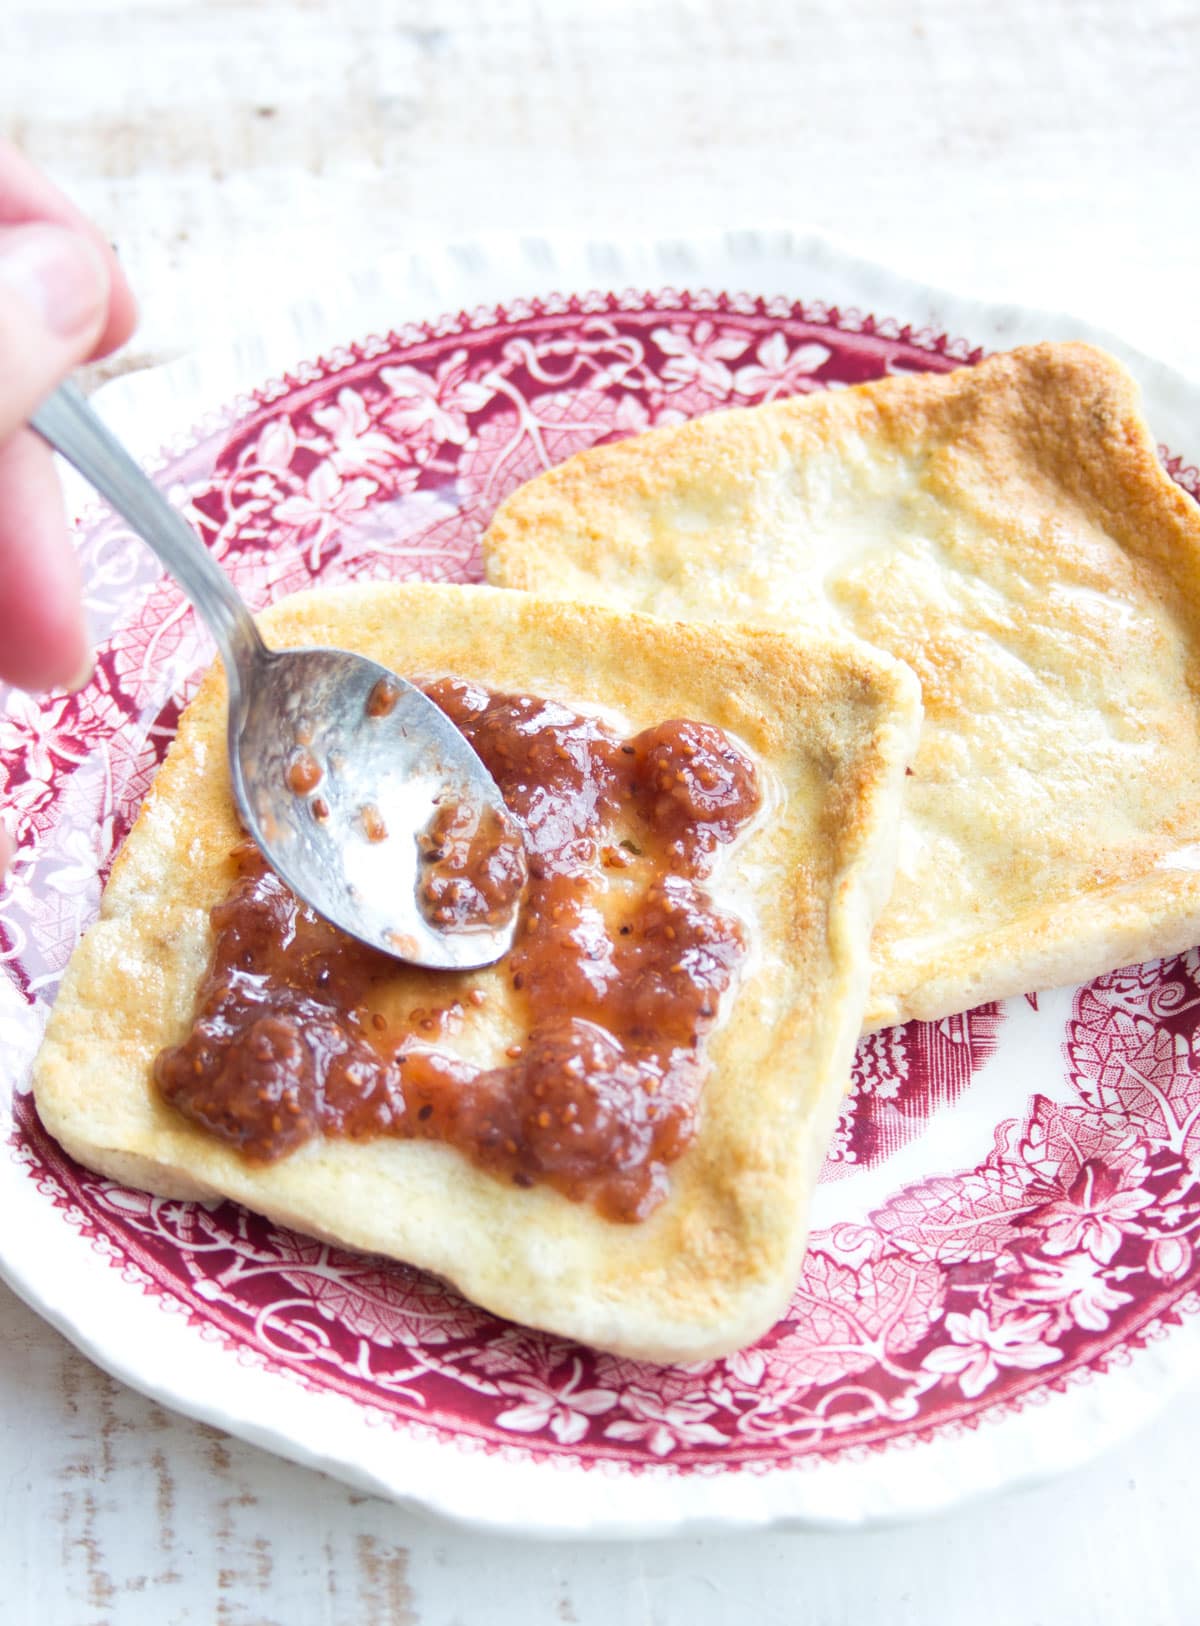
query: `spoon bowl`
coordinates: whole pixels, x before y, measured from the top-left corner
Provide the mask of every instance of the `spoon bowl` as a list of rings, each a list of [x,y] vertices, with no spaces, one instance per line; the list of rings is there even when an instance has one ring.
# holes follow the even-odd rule
[[[345,932],[399,959],[438,969],[470,969],[494,963],[512,946],[520,887],[504,907],[468,924],[428,902],[427,869],[441,814],[468,809],[467,827],[495,831],[495,842],[516,846],[520,837],[493,778],[458,729],[418,687],[366,657],[333,649],[271,650],[263,642],[243,601],[185,520],[167,503],[73,387],[64,384],[34,413],[31,426],[72,464],[153,549],[211,628],[223,659],[229,692],[229,754],[234,795],[243,823],[274,869],[301,899]]]
[[[510,818],[494,781],[453,724],[421,690],[370,659],[339,650],[265,651],[238,717],[230,713],[230,757],[236,795],[248,828],[280,877],[321,914],[359,938],[401,958],[436,968],[467,969],[496,961],[511,944],[514,923],[441,931],[420,902],[423,862],[419,839],[448,801],[493,808],[506,823]]]

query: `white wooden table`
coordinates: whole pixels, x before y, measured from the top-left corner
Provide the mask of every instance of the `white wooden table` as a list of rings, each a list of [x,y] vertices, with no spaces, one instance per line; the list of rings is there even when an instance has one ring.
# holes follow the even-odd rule
[[[324,273],[369,262],[415,233],[564,226],[639,231],[778,221],[824,229],[905,271],[984,296],[1070,309],[1199,375],[1200,14],[1182,0],[1012,0],[1003,6],[948,0],[794,3],[790,0],[607,0],[442,0],[441,4],[169,0],[9,0],[0,16],[0,102],[7,128],[110,229],[143,301],[143,326],[119,366],[147,365],[209,342]],[[160,1410],[101,1374],[0,1288],[0,1619],[15,1626],[164,1626],[175,1622],[351,1626],[552,1621],[900,1623],[1118,1622],[1174,1626],[1200,1619],[1200,1556],[1191,1529],[1200,1438],[1200,1401],[1184,1405],[1088,1471],[918,1527],[840,1537],[800,1534],[589,1546],[506,1543],[422,1521]]]

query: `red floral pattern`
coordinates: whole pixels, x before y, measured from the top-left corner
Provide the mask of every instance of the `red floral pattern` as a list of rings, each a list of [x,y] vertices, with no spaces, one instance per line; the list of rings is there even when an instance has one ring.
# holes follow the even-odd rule
[[[283,1231],[230,1204],[212,1210],[125,1190],[75,1167],[41,1130],[27,1093],[27,1073],[47,1003],[205,658],[206,643],[176,592],[114,519],[95,521],[84,538],[93,616],[105,636],[95,680],[81,696],[44,701],[0,694],[0,801],[15,813],[21,854],[0,900],[0,1063],[14,1092],[10,1148],[17,1165],[106,1261],[239,1359],[348,1396],[398,1427],[432,1428],[448,1438],[623,1466],[762,1467],[928,1433],[1092,1370],[1181,1310],[1200,1278],[1193,1239],[1200,1226],[1200,962],[1196,954],[1112,974],[1076,992],[1067,1024],[1032,1002],[1042,1055],[1062,1055],[1053,1082],[996,1124],[969,1167],[934,1168],[814,1235],[789,1314],[755,1347],[701,1366],[663,1369],[595,1353],[493,1319],[429,1277]],[[979,359],[968,345],[848,309],[670,291],[525,302],[366,340],[270,386],[168,461],[160,478],[255,604],[321,579],[479,577],[479,538],[497,502],[524,480],[579,449],[709,409]],[[1008,1052],[1006,1010],[992,1006],[934,1025],[913,1024],[866,1039],[825,1171],[851,1208],[863,1170],[878,1176],[935,1115],[953,1113]],[[1163,451],[1168,469],[1191,490],[1196,471]]]
[[[994,1003],[933,1023],[913,1023],[881,1030],[865,1037],[858,1047],[850,1084],[821,1176],[829,1181],[883,1161],[914,1137],[932,1114],[953,1103],[970,1083],[973,1075],[997,1049],[1001,1012]]]

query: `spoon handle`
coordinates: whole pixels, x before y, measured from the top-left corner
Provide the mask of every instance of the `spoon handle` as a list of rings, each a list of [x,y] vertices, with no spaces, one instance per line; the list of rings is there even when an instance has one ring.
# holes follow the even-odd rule
[[[231,687],[247,661],[266,652],[246,605],[190,526],[164,498],[71,383],[63,383],[33,414],[30,425],[87,480],[150,546],[205,620],[220,649]]]

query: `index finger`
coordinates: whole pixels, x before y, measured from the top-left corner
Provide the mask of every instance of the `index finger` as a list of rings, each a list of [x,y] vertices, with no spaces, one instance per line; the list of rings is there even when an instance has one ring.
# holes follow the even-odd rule
[[[110,244],[100,230],[8,141],[0,140],[0,224],[21,224],[33,221],[55,222],[85,233],[98,247],[107,262],[110,279],[110,298],[108,316],[92,355],[104,356],[127,341],[136,323],[136,302]]]

